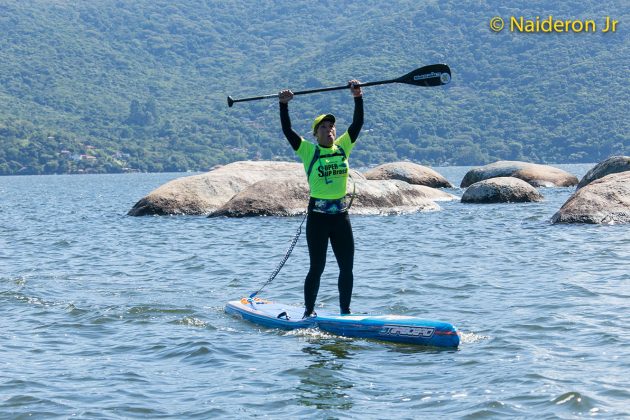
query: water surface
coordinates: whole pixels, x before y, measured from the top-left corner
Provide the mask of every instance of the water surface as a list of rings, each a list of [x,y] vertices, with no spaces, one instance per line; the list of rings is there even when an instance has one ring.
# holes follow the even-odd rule
[[[237,418],[262,415],[272,418],[481,418],[499,416],[574,418],[589,416],[616,418],[629,416],[630,335],[626,327],[630,317],[630,226],[550,225],[549,219],[572,193],[573,188],[543,188],[544,203],[474,205],[441,202],[442,211],[393,216],[353,216],[356,245],[354,311],[413,315],[453,322],[463,333],[462,345],[453,351],[341,338],[316,331],[283,332],[263,329],[223,314],[224,302],[241,297],[259,288],[282,257],[302,218],[209,219],[204,217],[126,217],[126,213],[136,201],[161,184],[187,174],[130,174],[116,175],[0,177],[0,354],[0,414],[4,417],[66,417]],[[304,236],[281,273],[260,295],[301,306],[303,279],[308,262]],[[331,253],[317,304],[330,309],[337,308],[336,267]],[[457,186],[469,168],[435,168]],[[581,178],[592,165],[558,165]]]

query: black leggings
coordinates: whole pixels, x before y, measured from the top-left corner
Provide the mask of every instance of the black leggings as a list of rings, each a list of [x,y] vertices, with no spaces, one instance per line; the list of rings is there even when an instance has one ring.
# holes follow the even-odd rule
[[[306,235],[310,259],[310,268],[304,283],[304,296],[306,313],[311,313],[314,308],[320,284],[320,279],[325,267],[328,244],[329,238],[340,270],[338,282],[340,309],[342,314],[350,313],[350,305],[353,286],[353,275],[354,243],[352,229],[348,213],[332,214],[326,214],[309,211],[307,219]]]

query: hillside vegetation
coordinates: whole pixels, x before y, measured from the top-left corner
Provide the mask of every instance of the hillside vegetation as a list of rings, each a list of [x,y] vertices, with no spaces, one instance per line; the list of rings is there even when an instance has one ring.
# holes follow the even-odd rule
[[[226,105],[226,96],[241,97],[275,93],[282,88],[301,89],[344,84],[351,78],[372,81],[398,77],[422,65],[443,62],[452,67],[452,84],[438,88],[392,85],[365,88],[366,122],[352,159],[355,167],[406,159],[429,165],[477,165],[500,159],[521,160],[543,163],[595,162],[614,154],[630,154],[629,38],[630,13],[625,1],[514,2],[486,1],[477,2],[413,1],[218,1],[111,0],[89,1],[41,0],[3,0],[0,9],[0,174],[24,174],[141,171],[205,171],[216,165],[244,159],[296,159],[281,132],[276,99]],[[607,15],[621,22],[616,33],[493,33],[488,20],[496,16],[514,16],[604,20]],[[338,131],[343,131],[352,118],[352,100],[347,90],[299,96],[290,105],[293,127],[308,139],[311,119],[324,111],[338,115]]]

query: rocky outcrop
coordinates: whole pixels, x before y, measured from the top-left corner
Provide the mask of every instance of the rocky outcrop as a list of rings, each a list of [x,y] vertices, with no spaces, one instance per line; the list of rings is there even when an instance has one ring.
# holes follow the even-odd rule
[[[351,214],[376,215],[408,213],[422,211],[433,211],[441,209],[434,201],[457,200],[457,196],[429,187],[409,184],[405,182],[394,180],[371,181],[364,178],[359,174],[353,174],[353,179],[356,185],[356,191],[351,180],[348,186],[348,193],[356,192],[350,211]],[[309,197],[309,189],[305,179],[299,182],[283,179],[267,179],[254,184],[239,193],[223,206],[210,214],[209,217],[292,216],[305,213]]]
[[[552,223],[579,223],[602,224],[630,223],[630,170],[607,175],[591,182],[575,192],[552,218]]]
[[[134,216],[151,215],[204,215],[238,217],[267,215],[288,216],[304,213],[308,202],[309,192],[302,164],[285,162],[253,161],[244,161],[230,164],[204,174],[180,178],[164,184],[139,201],[127,214]],[[355,181],[357,193],[351,212],[363,214],[385,214],[440,209],[434,201],[457,200],[458,197],[436,189],[420,185],[413,185],[400,181],[387,180],[383,181],[368,181],[359,171],[351,170],[352,180],[348,184],[348,192],[352,193]]]
[[[203,174],[185,177],[173,180],[159,187],[137,202],[127,214],[133,216],[156,215],[206,215],[222,206],[240,191],[257,182],[267,178],[283,179],[304,177],[303,165],[298,163],[261,161],[242,161],[229,164]]]
[[[488,179],[500,177],[514,177],[525,181],[535,187],[564,187],[576,185],[578,181],[577,177],[563,170],[551,166],[515,161],[499,161],[488,165],[470,170],[464,177],[461,182],[460,187],[465,188],[477,182]]]
[[[513,203],[520,202],[529,202],[542,201],[543,197],[532,185],[518,178],[506,177],[496,177],[475,183],[466,190],[461,199],[462,203],[504,203],[509,202]]]
[[[630,157],[626,156],[613,156],[598,164],[587,172],[583,178],[580,181],[577,187],[579,189],[598,179],[610,174],[615,173],[630,171]]]
[[[368,180],[399,180],[404,181],[410,184],[418,185],[422,185],[434,188],[451,188],[454,186],[441,175],[432,169],[424,166],[409,162],[394,162],[380,165],[363,173]]]

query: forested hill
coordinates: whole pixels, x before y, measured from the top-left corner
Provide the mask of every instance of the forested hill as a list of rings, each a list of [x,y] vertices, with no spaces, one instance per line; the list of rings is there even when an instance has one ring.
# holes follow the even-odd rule
[[[625,0],[597,1],[484,1],[476,2],[403,0],[388,2],[373,0],[360,1],[254,0],[231,1],[123,0],[2,0],[0,10],[0,174],[144,171],[205,171],[215,165],[243,159],[295,159],[291,149],[281,133],[276,99],[239,103],[228,109],[225,98],[278,93],[281,88],[303,89],[344,84],[352,78],[368,81],[395,78],[425,64],[446,63],[452,68],[453,81],[445,87],[429,88],[397,84],[365,88],[366,122],[353,157],[354,167],[406,159],[430,165],[477,165],[500,159],[516,159],[543,163],[596,162],[612,154],[630,154],[630,50],[630,11]],[[324,111],[338,115],[338,131],[343,131],[352,118],[352,100],[347,90],[298,96],[290,104],[293,127],[308,139],[311,119]],[[597,32],[531,33],[509,31],[511,17],[595,20]],[[507,28],[496,34],[488,25],[493,16],[504,17]],[[619,21],[616,32],[602,33],[606,16]]]

